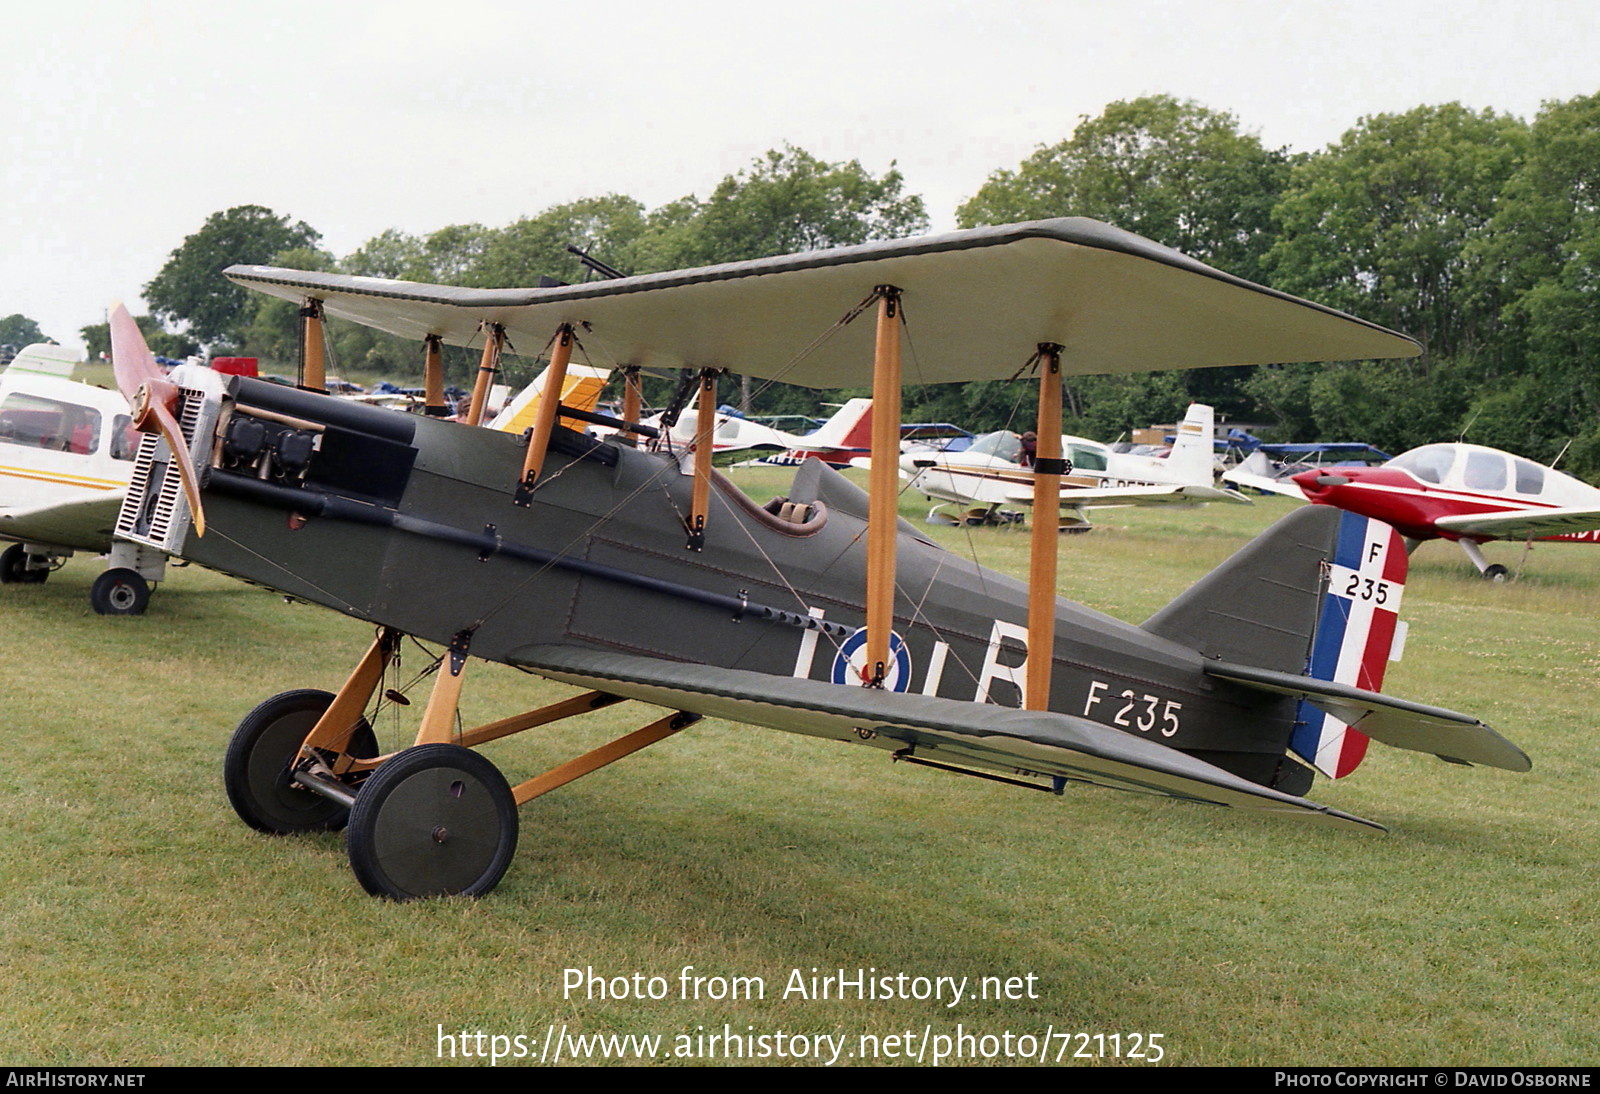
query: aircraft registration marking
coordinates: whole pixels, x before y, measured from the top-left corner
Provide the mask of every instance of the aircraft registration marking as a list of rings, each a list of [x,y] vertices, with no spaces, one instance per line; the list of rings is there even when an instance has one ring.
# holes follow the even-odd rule
[[[1385,608],[1390,611],[1398,611],[1403,590],[1403,585],[1335,564],[1330,567],[1330,587],[1343,597]]]
[[[1107,705],[1097,718],[1117,727],[1147,733],[1158,729],[1162,736],[1171,738],[1180,731],[1181,725],[1179,714],[1183,706],[1181,702],[1146,693],[1141,694],[1132,689],[1122,689]],[[1105,701],[1113,686],[1101,680],[1091,680],[1082,714],[1089,718],[1094,708]]]

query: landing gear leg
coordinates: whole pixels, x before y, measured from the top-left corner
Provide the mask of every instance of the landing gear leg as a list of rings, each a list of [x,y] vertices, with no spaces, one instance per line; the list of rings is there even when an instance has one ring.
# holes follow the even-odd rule
[[[1483,555],[1479,544],[1475,541],[1464,539],[1459,541],[1463,550],[1479,571],[1482,577],[1490,582],[1503,583],[1509,579],[1510,573],[1507,567],[1499,564],[1489,564]]]

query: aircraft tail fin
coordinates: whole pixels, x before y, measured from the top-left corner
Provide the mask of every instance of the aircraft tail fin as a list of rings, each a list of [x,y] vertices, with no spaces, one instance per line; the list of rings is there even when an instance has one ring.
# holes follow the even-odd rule
[[[855,398],[847,401],[824,425],[804,438],[805,447],[809,449],[829,449],[834,448],[871,450],[872,400],[867,398]]]
[[[1175,441],[1166,459],[1170,473],[1175,478],[1187,484],[1211,486],[1214,480],[1214,412],[1211,406],[1193,402],[1187,410],[1184,420],[1179,424]]]
[[[1405,627],[1398,619],[1408,562],[1401,536],[1387,524],[1318,505],[1291,513],[1145,622],[1143,629],[1194,648],[1211,659],[1347,685],[1371,692],[1380,692],[1388,659],[1403,646]],[[1331,778],[1352,772],[1365,755],[1367,736],[1301,698],[1289,746],[1293,753]]]
[[[610,370],[586,365],[570,365],[567,370],[559,397],[564,406],[588,412],[594,412],[601,393],[609,379]],[[520,433],[533,425],[549,372],[548,367],[517,395],[490,424],[490,428],[508,433]]]

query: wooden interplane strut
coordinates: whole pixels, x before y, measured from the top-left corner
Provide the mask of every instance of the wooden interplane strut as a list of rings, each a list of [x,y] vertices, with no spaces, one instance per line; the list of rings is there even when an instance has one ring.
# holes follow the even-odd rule
[[[550,362],[544,373],[533,427],[515,500],[517,505],[525,507],[531,504],[532,491],[537,482],[556,422],[566,375],[575,340],[572,325],[563,323],[556,330],[553,340]]]
[[[300,381],[302,387],[318,391],[326,391],[325,346],[323,324],[324,317],[322,301],[311,297],[306,297],[300,310],[302,343],[302,365]]]
[[[625,366],[622,370],[624,388],[621,418],[626,422],[637,423],[640,419],[643,405],[639,366]],[[631,432],[623,431],[618,434],[618,440],[628,444],[637,444],[635,437]]]
[[[436,334],[430,334],[425,337],[424,394],[425,413],[430,416],[441,417],[447,416],[448,412],[444,397],[442,354],[442,338]]]
[[[1058,561],[1060,482],[1064,471],[1061,430],[1062,414],[1061,345],[1043,342],[1038,346],[1040,383],[1034,464],[1034,502],[1030,552],[1028,644],[1023,706],[1028,710],[1048,711],[1056,617],[1055,607]]]
[[[716,381],[721,370],[703,369],[699,372],[696,426],[696,435],[693,444],[693,479],[690,515],[688,519],[688,549],[697,551],[703,549],[708,515],[710,486],[716,419]]]
[[[480,426],[485,411],[491,388],[499,367],[499,362],[505,340],[505,330],[501,324],[485,322],[482,327],[484,334],[484,344],[467,417],[467,425]]]
[[[901,291],[894,286],[884,285],[877,288],[878,305],[875,343],[867,547],[867,656],[863,671],[863,685],[883,687],[889,661],[894,602],[898,508],[898,466],[901,408]]]

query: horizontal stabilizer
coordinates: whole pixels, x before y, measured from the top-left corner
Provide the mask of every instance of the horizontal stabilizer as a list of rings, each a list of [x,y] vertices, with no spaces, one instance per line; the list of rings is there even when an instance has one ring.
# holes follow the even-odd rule
[[[1447,760],[1497,767],[1521,773],[1531,770],[1530,757],[1478,719],[1449,710],[1403,700],[1332,681],[1223,662],[1207,663],[1206,673],[1262,690],[1302,698],[1353,728],[1392,747],[1433,754]]]
[[[1300,816],[1341,826],[1383,830],[1373,822],[1253,783],[1180,752],[1085,719],[1053,712],[1036,712],[730,669],[569,646],[535,645],[514,652],[511,662],[551,678],[665,707],[786,731],[845,740],[870,736],[881,746],[914,748],[916,757],[948,760],[1005,772],[1059,777],[1120,789],[1256,811]]]

